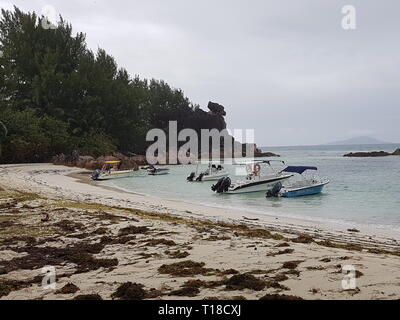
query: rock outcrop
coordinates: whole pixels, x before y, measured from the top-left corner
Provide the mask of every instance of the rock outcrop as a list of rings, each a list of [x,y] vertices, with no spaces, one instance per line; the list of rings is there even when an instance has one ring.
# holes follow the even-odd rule
[[[352,152],[344,155],[344,157],[382,157],[394,155],[400,155],[400,148],[399,148],[392,153],[383,151],[362,152]]]
[[[221,104],[215,103],[210,101],[208,104],[208,109],[209,109],[211,114],[214,115],[222,116],[226,116],[226,112],[225,111],[224,106],[220,105]]]
[[[121,161],[120,169],[134,169],[138,170],[140,165],[145,165],[147,164],[145,156],[133,155],[135,156],[127,156],[121,153],[116,153],[106,156],[101,156],[97,158],[90,156],[82,156],[74,154],[69,156],[63,154],[53,157],[52,163],[56,165],[63,165],[73,167],[77,167],[89,170],[101,169],[105,161],[111,161],[115,160],[117,161]]]

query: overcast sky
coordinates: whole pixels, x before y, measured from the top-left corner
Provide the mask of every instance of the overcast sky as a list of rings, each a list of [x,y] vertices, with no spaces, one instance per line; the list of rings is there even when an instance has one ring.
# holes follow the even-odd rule
[[[42,12],[43,6],[50,5],[79,31],[86,33],[89,47],[96,50],[99,46],[115,57],[120,66],[141,77],[163,79],[171,85],[182,89],[191,100],[205,108],[210,100],[225,105],[228,127],[232,129],[255,129],[255,141],[261,146],[317,144],[365,135],[392,142],[400,142],[400,6],[399,0],[328,0],[253,0],[249,1],[219,0],[150,0],[146,1],[94,0],[46,0],[0,1],[1,8],[10,8],[14,4],[24,10]],[[341,25],[343,6],[349,4],[356,8],[356,30],[344,30]]]

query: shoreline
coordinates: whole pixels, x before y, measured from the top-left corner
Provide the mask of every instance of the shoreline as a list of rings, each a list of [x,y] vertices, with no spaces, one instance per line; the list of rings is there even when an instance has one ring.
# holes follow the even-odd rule
[[[0,189],[0,252],[0,299],[73,299],[88,298],[117,299],[251,299],[392,299],[398,297],[400,251],[398,242],[383,236],[372,236],[366,233],[324,229],[314,224],[300,225],[296,221],[266,216],[257,221],[243,219],[243,212],[190,204],[124,192],[109,186],[100,186],[85,177],[81,169],[45,164],[0,166],[1,185],[5,190]],[[41,267],[54,264],[57,269],[57,290],[42,289]],[[357,284],[355,288],[343,288],[344,267],[354,266]],[[252,219],[255,215],[245,213],[246,217]]]
[[[182,203],[191,206],[200,206],[206,209],[217,210],[225,208],[227,210],[238,216],[240,215],[248,217],[252,217],[259,220],[265,218],[265,223],[273,223],[278,225],[279,219],[286,226],[296,226],[304,228],[317,228],[326,231],[345,232],[349,229],[360,229],[360,232],[369,236],[375,236],[387,238],[392,238],[400,242],[400,231],[399,227],[379,224],[378,227],[372,227],[368,224],[364,224],[357,222],[335,220],[331,219],[304,217],[297,217],[284,214],[283,216],[272,212],[261,212],[256,210],[242,209],[237,209],[233,207],[227,207],[209,204],[208,205],[193,201],[193,202],[166,197],[155,197],[149,194],[143,193],[138,193],[115,185],[112,181],[104,182],[106,181],[95,184],[95,185],[101,188],[110,189],[123,192],[129,194],[137,195],[150,198],[156,198],[159,200]],[[82,179],[81,183],[89,183],[86,179]],[[73,173],[71,177],[76,177]],[[225,195],[228,196],[235,196],[233,195]]]
[[[46,196],[54,196],[68,200],[97,203],[155,212],[172,214],[187,218],[207,219],[237,223],[242,223],[258,227],[266,227],[272,229],[296,234],[305,233],[324,239],[378,246],[394,247],[400,244],[400,233],[386,229],[376,229],[355,223],[340,222],[314,221],[298,218],[277,216],[272,213],[262,214],[244,210],[212,206],[172,199],[166,199],[156,196],[137,193],[107,184],[113,181],[98,182],[92,181],[89,175],[90,171],[84,169],[50,164],[18,164],[0,166],[0,178],[4,169],[20,168],[19,176],[12,173],[6,184],[13,189],[23,191],[33,191]],[[356,229],[360,232],[349,232],[348,229]],[[20,182],[15,181],[18,176]],[[253,220],[244,219],[244,217],[252,219]]]

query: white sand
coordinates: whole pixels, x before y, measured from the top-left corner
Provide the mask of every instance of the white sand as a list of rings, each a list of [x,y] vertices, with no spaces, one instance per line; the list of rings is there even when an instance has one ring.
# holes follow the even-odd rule
[[[260,291],[249,290],[227,291],[222,287],[203,289],[195,298],[213,297],[227,298],[239,295],[249,299],[257,299],[268,293],[276,293],[294,295],[309,299],[392,299],[400,297],[400,257],[389,254],[375,254],[364,250],[360,252],[351,250],[326,247],[315,243],[307,244],[290,242],[290,248],[294,252],[273,256],[280,250],[286,249],[275,247],[284,241],[279,240],[232,235],[232,230],[217,227],[209,229],[195,229],[191,226],[171,223],[140,217],[139,224],[150,226],[156,234],[151,236],[161,235],[163,230],[171,233],[167,237],[177,243],[171,250],[189,250],[191,255],[186,259],[206,263],[206,267],[222,270],[233,268],[241,273],[253,271],[257,269],[265,270],[265,278],[270,272],[274,275],[282,271],[282,263],[290,261],[302,261],[297,269],[301,275],[290,275],[288,280],[279,283],[287,289],[266,288]],[[0,184],[8,189],[37,193],[49,198],[95,203],[162,213],[168,213],[187,218],[244,223],[243,216],[261,218],[257,222],[246,222],[257,227],[263,226],[271,230],[289,237],[295,237],[297,233],[309,233],[317,240],[328,239],[341,242],[361,244],[365,248],[372,247],[399,251],[398,236],[364,231],[355,233],[325,225],[295,220],[276,218],[272,216],[261,217],[242,212],[189,204],[130,193],[107,187],[99,187],[97,183],[90,182],[86,175],[80,175],[81,169],[45,164],[9,165],[0,167]],[[103,258],[117,257],[119,261],[118,267],[111,272],[99,270],[74,275],[61,281],[58,288],[70,281],[79,286],[81,293],[100,293],[103,298],[109,299],[119,284],[128,281],[142,283],[147,288],[154,288],[163,292],[168,292],[175,289],[191,278],[172,277],[158,273],[158,268],[163,264],[177,262],[165,256],[166,247],[160,246],[145,248],[139,237],[137,242],[131,246],[121,245],[107,246],[99,256]],[[73,295],[57,295],[52,292],[45,292],[37,287],[29,287],[11,293],[6,299],[31,299],[35,298],[52,299],[70,299]],[[345,265],[352,265],[363,274],[357,280],[357,291],[347,291],[342,288],[343,275],[340,269]],[[21,278],[37,276],[37,270],[17,271],[5,277]],[[15,253],[5,250],[0,253],[0,261],[13,259]],[[70,218],[85,223],[96,224],[78,215]],[[205,240],[211,236],[226,236],[226,239],[214,241]],[[152,255],[146,260],[138,259],[138,254],[145,252]],[[109,225],[115,235],[123,225]],[[214,280],[213,277],[196,276],[195,279]],[[177,298],[164,293],[162,299]],[[71,267],[66,266],[64,272],[70,271]],[[143,241],[149,241],[144,234]],[[329,260],[323,262],[323,257]]]

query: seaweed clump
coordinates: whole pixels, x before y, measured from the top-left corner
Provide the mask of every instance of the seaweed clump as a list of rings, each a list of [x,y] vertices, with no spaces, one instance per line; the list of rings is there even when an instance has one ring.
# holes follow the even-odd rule
[[[117,298],[121,300],[143,300],[146,296],[146,291],[142,288],[145,287],[141,284],[127,282],[122,284],[117,288],[117,290],[112,294],[112,298]]]
[[[225,281],[227,291],[228,290],[236,290],[251,289],[256,291],[260,291],[266,287],[266,282],[250,274],[236,274],[238,275],[233,275],[232,277]]]
[[[149,228],[144,226],[129,226],[119,230],[119,236],[124,236],[134,234],[141,234],[145,233],[149,231]]]
[[[170,275],[184,277],[196,275],[207,275],[216,271],[215,269],[205,268],[205,263],[201,262],[196,262],[189,260],[185,260],[187,261],[183,261],[171,264],[165,264],[159,267],[158,270],[161,274],[168,274]]]
[[[57,294],[73,294],[80,290],[76,285],[72,283],[69,283],[64,286],[64,287],[60,289],[55,292]]]

